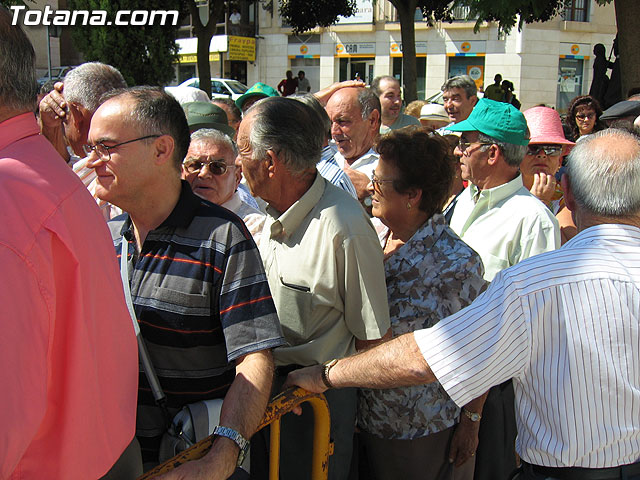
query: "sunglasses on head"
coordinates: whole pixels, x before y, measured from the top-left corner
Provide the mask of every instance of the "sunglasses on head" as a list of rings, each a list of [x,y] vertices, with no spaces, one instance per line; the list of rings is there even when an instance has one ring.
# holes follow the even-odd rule
[[[195,173],[199,173],[206,165],[211,173],[211,174],[220,176],[225,174],[228,170],[232,166],[227,164],[221,160],[216,160],[204,161],[197,158],[191,158],[187,157],[183,162],[183,166],[186,171],[191,174]]]
[[[562,147],[555,145],[528,145],[527,155],[537,155],[540,151],[544,151],[547,156],[559,156],[562,152]]]

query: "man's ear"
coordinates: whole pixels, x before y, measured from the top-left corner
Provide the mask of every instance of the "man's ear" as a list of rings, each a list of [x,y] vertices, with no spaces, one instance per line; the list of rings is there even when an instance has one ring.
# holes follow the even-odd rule
[[[267,169],[269,176],[273,176],[279,169],[284,168],[284,166],[279,157],[274,151],[269,149],[267,150],[265,158],[262,160],[264,164]]]
[[[371,122],[371,126],[373,127],[375,126],[379,131],[381,121],[380,118],[380,111],[376,109],[374,109],[369,116],[368,121]]]
[[[499,147],[493,143],[487,151],[488,155],[487,159],[487,163],[492,166],[496,164],[498,161],[500,157],[501,152]]]
[[[173,162],[173,156],[175,148],[175,141],[170,135],[166,134],[155,139],[153,146],[154,148],[154,160],[157,165],[162,164],[168,162]]]

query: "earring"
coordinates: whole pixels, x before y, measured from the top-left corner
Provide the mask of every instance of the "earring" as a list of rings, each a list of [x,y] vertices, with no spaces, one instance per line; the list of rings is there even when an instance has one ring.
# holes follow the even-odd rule
[[[412,207],[410,202],[408,202],[407,205],[407,210],[410,210]]]

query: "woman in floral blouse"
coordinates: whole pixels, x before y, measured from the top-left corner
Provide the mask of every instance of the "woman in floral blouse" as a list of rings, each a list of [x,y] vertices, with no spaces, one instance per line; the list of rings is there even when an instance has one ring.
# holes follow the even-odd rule
[[[376,146],[380,159],[368,188],[372,196],[372,207],[385,257],[385,270],[393,336],[435,325],[441,319],[469,305],[485,286],[482,263],[479,256],[450,229],[440,212],[447,199],[453,177],[453,165],[446,142],[442,138],[419,127],[406,127],[383,136]],[[383,390],[360,390],[358,423],[372,479],[472,479],[479,418],[484,398],[466,405],[467,415],[460,410],[437,382],[429,385]]]

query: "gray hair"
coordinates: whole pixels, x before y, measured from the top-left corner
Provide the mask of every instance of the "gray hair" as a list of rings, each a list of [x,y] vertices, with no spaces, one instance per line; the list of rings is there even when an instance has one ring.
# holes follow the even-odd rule
[[[568,156],[567,168],[571,189],[577,204],[589,212],[600,216],[617,217],[640,214],[640,147],[638,138],[627,132],[614,129],[606,129],[590,135],[576,144]],[[632,148],[626,148],[631,142]]]
[[[207,142],[219,144],[222,144],[226,147],[233,153],[234,157],[238,155],[238,150],[234,141],[226,134],[218,130],[210,128],[202,128],[197,130],[191,134],[191,144],[198,142]]]
[[[98,62],[89,62],[81,65],[73,69],[66,74],[64,78],[64,96],[66,101],[79,104],[91,112],[95,112],[100,105],[100,98],[106,93],[110,91],[128,87],[121,73],[115,68],[109,65]]]
[[[400,87],[400,83],[398,79],[392,76],[379,76],[374,78],[370,86],[371,90],[379,97],[381,95],[380,84],[383,80],[391,81],[399,85]]]
[[[0,105],[9,109],[21,111],[33,111],[36,107],[38,88],[36,78],[34,49],[24,31],[17,25],[11,25],[11,17],[8,11],[0,6]]]
[[[510,166],[515,167],[519,167],[527,151],[527,146],[513,144],[498,140],[479,132],[478,141],[484,143],[496,144],[501,150],[505,159],[505,162]]]
[[[476,84],[470,76],[466,75],[460,75],[448,79],[441,87],[441,91],[445,92],[454,88],[459,88],[464,90],[468,99],[472,96],[477,96],[477,88]]]
[[[326,139],[330,138],[331,134],[330,132],[332,123],[325,109],[314,95],[310,93],[295,93],[287,97],[292,98],[296,100],[300,101],[310,107],[319,115],[326,133]]]
[[[361,111],[363,119],[367,119],[375,109],[381,114],[381,106],[380,101],[378,97],[371,89],[365,88],[360,88],[358,92],[357,98]]]
[[[284,97],[269,97],[259,101],[246,112],[255,112],[255,117],[249,137],[249,142],[253,151],[253,160],[260,160],[265,158],[268,150],[272,150],[279,155],[287,169],[294,175],[299,175],[312,168],[317,164],[321,156],[322,145],[325,139],[325,131],[318,115],[314,114],[312,109],[302,102]]]

